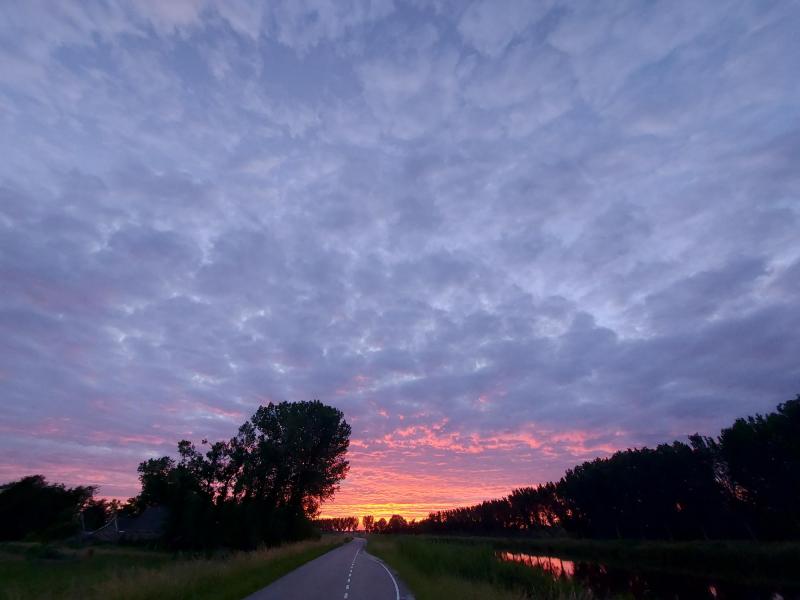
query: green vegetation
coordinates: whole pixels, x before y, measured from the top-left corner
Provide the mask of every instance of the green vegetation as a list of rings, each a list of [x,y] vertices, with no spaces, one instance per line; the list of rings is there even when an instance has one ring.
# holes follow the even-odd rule
[[[442,598],[480,599],[487,598],[505,600],[535,597],[539,600],[584,599],[592,598],[591,594],[570,581],[555,579],[547,573],[519,564],[500,561],[490,543],[471,543],[467,544],[443,543],[430,539],[401,536],[370,536],[369,541],[369,551],[383,559],[397,571],[419,600],[436,600]]]
[[[501,538],[492,541],[493,548],[519,552],[601,562],[608,565],[639,566],[655,570],[665,570],[677,572],[716,574],[731,580],[752,581],[782,581],[797,582],[800,578],[800,542],[701,541],[681,542],[622,540],[541,539],[527,540]]]
[[[800,542],[701,541],[681,542],[627,540],[594,540],[563,538],[528,538],[441,536],[433,537],[423,536],[419,538],[437,544],[472,546],[490,546],[496,550],[560,557],[567,559],[599,562],[610,566],[639,567],[648,569],[691,574],[714,574],[731,581],[768,582],[800,582]]]
[[[625,587],[606,588],[612,579],[605,579],[605,570],[595,567],[600,564],[640,577],[644,575],[652,585],[662,585],[676,574],[678,580],[695,581],[694,587],[685,583],[685,590],[705,589],[703,581],[713,581],[722,589],[737,589],[741,585],[753,586],[759,590],[797,589],[800,560],[800,543],[603,541],[593,540],[407,536],[372,535],[369,541],[369,550],[393,566],[420,600],[448,597],[469,598],[496,598],[579,599],[596,597],[587,588],[599,586],[607,593],[614,589],[625,599]],[[551,573],[519,563],[505,562],[496,557],[499,551],[588,561],[582,565],[595,565],[594,577],[584,568],[575,580],[554,577]],[[663,574],[650,581],[654,573]]]
[[[158,600],[239,600],[303,564],[344,543],[348,539],[340,536],[327,536],[318,541],[305,541],[274,548],[201,558],[137,548],[100,546],[78,549],[61,546],[16,543],[0,545],[0,580],[4,583],[0,593],[1,600],[25,600],[29,599],[58,600],[79,599]]]

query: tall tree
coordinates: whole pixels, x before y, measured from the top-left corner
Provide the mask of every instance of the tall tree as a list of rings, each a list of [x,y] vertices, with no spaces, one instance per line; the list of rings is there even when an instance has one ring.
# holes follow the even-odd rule
[[[385,531],[387,526],[387,522],[385,518],[382,517],[377,521],[373,524],[372,532],[381,533]]]
[[[252,467],[256,486],[250,493],[257,498],[269,497],[302,515],[315,516],[320,502],[331,497],[334,493],[338,484],[346,475],[349,469],[349,463],[346,459],[351,429],[344,419],[341,411],[315,400],[308,402],[284,402],[260,407],[250,420],[256,444],[247,457]]]
[[[341,411],[315,400],[310,402],[284,402],[260,407],[229,441],[212,443],[204,455],[190,441],[182,440],[178,445],[178,461],[165,457],[145,461],[138,466],[143,490],[136,500],[138,507],[160,504],[170,507],[169,536],[178,545],[203,546],[221,543],[249,547],[265,542],[271,543],[311,533],[310,519],[317,514],[320,503],[332,496],[350,467],[346,457],[351,429]],[[359,521],[355,518],[349,521],[337,525],[353,529]]]
[[[719,461],[719,470],[735,503],[744,514],[750,528],[764,537],[777,538],[800,536],[800,394],[795,399],[779,404],[776,411],[769,414],[737,419],[731,427],[723,429],[717,440],[705,439],[705,446],[713,449]]]
[[[372,531],[375,520],[373,515],[366,515],[362,517],[362,525],[365,532],[369,533]]]
[[[383,531],[387,533],[401,533],[405,531],[408,524],[405,518],[397,514],[393,514],[390,518]]]

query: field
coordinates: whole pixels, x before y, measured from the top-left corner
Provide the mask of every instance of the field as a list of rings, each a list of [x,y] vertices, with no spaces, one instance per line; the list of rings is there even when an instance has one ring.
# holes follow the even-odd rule
[[[555,539],[540,540],[499,538],[382,536],[370,536],[369,550],[394,567],[420,600],[448,597],[469,598],[521,598],[554,599],[667,597],[676,598],[700,598],[712,589],[726,597],[732,592],[745,590],[754,597],[794,597],[800,588],[800,543],[706,542],[652,542]],[[532,557],[559,557],[568,563],[569,576],[556,576],[541,569],[518,563],[501,561],[497,552],[509,552]]]
[[[98,546],[83,548],[15,543],[0,544],[0,600],[70,600],[74,599],[165,600],[239,600],[304,563],[345,542],[344,536],[325,536],[322,540],[293,543],[276,548],[200,558],[132,547]]]

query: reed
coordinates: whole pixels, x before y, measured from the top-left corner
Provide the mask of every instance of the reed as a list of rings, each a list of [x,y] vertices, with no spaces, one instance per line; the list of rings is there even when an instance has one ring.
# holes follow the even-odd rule
[[[573,582],[563,579],[555,579],[548,573],[522,565],[499,560],[491,544],[447,544],[419,538],[396,536],[371,536],[367,550],[383,559],[397,571],[419,600],[434,600],[442,598],[458,598],[471,599],[488,598],[507,600],[529,598],[540,600],[588,600],[594,596]]]

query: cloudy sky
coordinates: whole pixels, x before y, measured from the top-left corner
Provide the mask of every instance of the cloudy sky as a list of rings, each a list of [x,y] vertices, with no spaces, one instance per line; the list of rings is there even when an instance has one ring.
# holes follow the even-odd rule
[[[0,8],[0,482],[38,471],[57,481],[100,485],[102,496],[127,497],[137,492],[136,464],[149,457],[173,452],[178,439],[227,439],[260,403],[318,398],[343,410],[353,427],[350,475],[327,514],[401,511],[408,516],[504,494],[513,487],[558,478],[568,466],[619,448],[670,440],[694,432],[713,433],[739,415],[768,410],[800,391],[800,4],[793,1],[474,2],[369,0],[250,3],[151,0],[131,4],[7,1]]]

